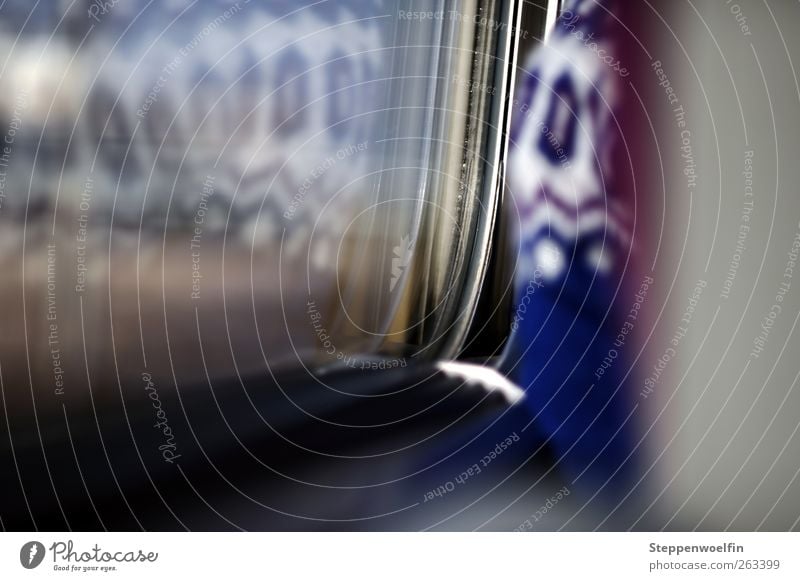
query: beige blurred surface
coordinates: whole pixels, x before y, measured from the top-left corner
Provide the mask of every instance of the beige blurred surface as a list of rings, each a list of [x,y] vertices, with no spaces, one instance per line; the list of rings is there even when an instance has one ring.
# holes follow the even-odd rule
[[[651,395],[640,403],[657,435],[650,445],[651,467],[658,473],[652,509],[671,527],[721,530],[788,529],[797,526],[797,507],[800,503],[800,433],[800,389],[798,383],[800,268],[789,254],[800,233],[800,165],[796,162],[800,143],[800,97],[795,70],[800,54],[800,42],[795,32],[798,15],[796,3],[712,3],[654,6],[664,19],[646,40],[654,61],[660,59],[680,102],[670,106],[653,70],[649,113],[656,120],[659,146],[664,163],[665,193],[658,174],[651,182],[654,210],[650,226],[655,241],[662,215],[666,220],[656,274],[659,286],[668,300],[641,366],[645,375],[656,373],[659,358],[674,348]],[[755,349],[763,321],[777,303],[780,307],[761,352]],[[698,177],[694,188],[684,172],[689,162],[684,138],[688,141]],[[682,320],[693,305],[691,298],[701,284],[706,284],[689,319]],[[678,127],[674,107],[684,106],[686,127]],[[780,285],[786,281],[791,286],[781,295]],[[783,277],[786,267],[794,268],[790,278]]]

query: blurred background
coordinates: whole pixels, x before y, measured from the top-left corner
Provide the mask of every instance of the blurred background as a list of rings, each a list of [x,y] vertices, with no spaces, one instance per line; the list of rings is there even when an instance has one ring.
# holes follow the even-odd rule
[[[800,14],[793,4],[508,0],[235,1],[9,0],[0,5],[0,266],[0,486],[0,526],[8,530],[795,530],[800,526],[800,402],[795,327],[800,311],[795,271],[800,245],[800,198],[795,190],[800,91],[793,62],[800,48],[790,33]]]

